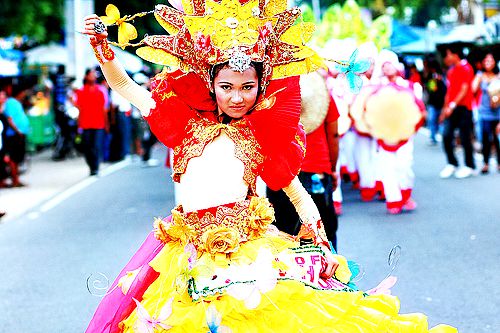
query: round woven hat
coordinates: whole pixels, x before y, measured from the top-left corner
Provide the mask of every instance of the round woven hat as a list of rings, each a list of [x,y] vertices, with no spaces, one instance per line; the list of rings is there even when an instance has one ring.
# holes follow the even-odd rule
[[[301,111],[300,120],[307,135],[317,129],[324,121],[328,112],[329,102],[329,95],[324,78],[317,72],[313,72],[311,73],[300,76],[301,100]]]

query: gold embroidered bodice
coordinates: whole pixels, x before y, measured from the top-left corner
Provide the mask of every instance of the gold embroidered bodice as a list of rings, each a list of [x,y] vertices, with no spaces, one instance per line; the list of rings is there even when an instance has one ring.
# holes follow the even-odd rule
[[[239,159],[244,165],[244,172],[243,179],[249,186],[251,194],[254,194],[256,190],[256,178],[259,173],[259,169],[264,160],[262,149],[249,128],[245,119],[241,119],[228,124],[217,123],[206,118],[200,117],[191,119],[186,128],[187,134],[182,143],[174,148],[173,180],[179,183],[181,175],[185,172],[190,159],[201,156],[206,146],[219,136],[223,132],[235,143],[235,157]]]

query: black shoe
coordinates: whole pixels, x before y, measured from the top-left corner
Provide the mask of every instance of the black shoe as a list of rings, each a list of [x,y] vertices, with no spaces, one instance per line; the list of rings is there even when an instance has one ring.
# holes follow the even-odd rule
[[[94,176],[98,175],[98,171],[91,171],[90,174],[90,176]]]

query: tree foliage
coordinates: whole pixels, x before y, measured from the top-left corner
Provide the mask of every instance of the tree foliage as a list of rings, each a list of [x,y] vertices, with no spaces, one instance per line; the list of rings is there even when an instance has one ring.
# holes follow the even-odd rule
[[[42,43],[50,41],[62,41],[64,34],[63,30],[64,24],[64,0],[4,0],[0,0],[0,37],[7,37],[13,35],[27,36],[37,42]]]
[[[425,26],[429,20],[436,20],[438,21],[444,10],[450,7],[457,7],[459,3],[459,0],[431,0],[433,1],[425,0],[358,0],[357,2],[359,6],[369,8],[375,18],[386,13],[388,7],[393,7],[395,11],[394,16],[399,19],[405,18],[405,8],[412,8],[411,23],[420,26]],[[342,5],[349,0],[322,0],[331,4],[338,3]]]
[[[64,37],[64,0],[0,0],[0,37],[15,35],[27,36],[40,44],[52,41],[62,41]],[[404,17],[404,11],[407,6],[413,9],[412,23],[418,25],[424,25],[431,19],[438,20],[444,10],[451,6],[456,7],[460,0],[358,0],[358,6],[369,8],[375,18],[385,13],[386,9],[391,6],[395,9],[395,17],[400,18]],[[109,0],[95,0],[95,12],[99,15],[105,15],[105,8],[108,3],[113,2],[117,5],[123,15],[152,10],[156,4],[167,3],[166,1],[144,0],[117,1]],[[138,29],[140,39],[146,34],[164,33],[164,31],[156,21],[152,14],[142,18],[138,18],[135,25]],[[347,0],[320,0],[320,4],[323,10],[333,4],[343,5]],[[296,5],[310,4],[312,0],[296,0]],[[116,32],[111,29],[111,38]]]

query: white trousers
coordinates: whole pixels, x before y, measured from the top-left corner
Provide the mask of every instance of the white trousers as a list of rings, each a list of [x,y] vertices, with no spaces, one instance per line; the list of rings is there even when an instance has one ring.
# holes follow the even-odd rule
[[[373,149],[374,139],[356,134],[356,139],[354,149],[354,156],[356,165],[359,175],[359,184],[361,189],[366,188],[375,188],[375,181],[373,159]]]
[[[348,130],[339,140],[339,160],[337,164],[341,167],[345,167],[350,174],[354,173],[357,171],[355,159],[354,154],[354,150],[357,134],[352,130]]]
[[[378,156],[379,161],[378,174],[380,175],[384,188],[387,203],[388,202],[397,202],[402,200],[402,191],[407,190],[411,190],[414,186],[415,175],[412,169],[413,161],[413,155],[414,147],[413,138],[409,138],[411,139],[396,151],[388,151],[382,148],[379,149]]]

